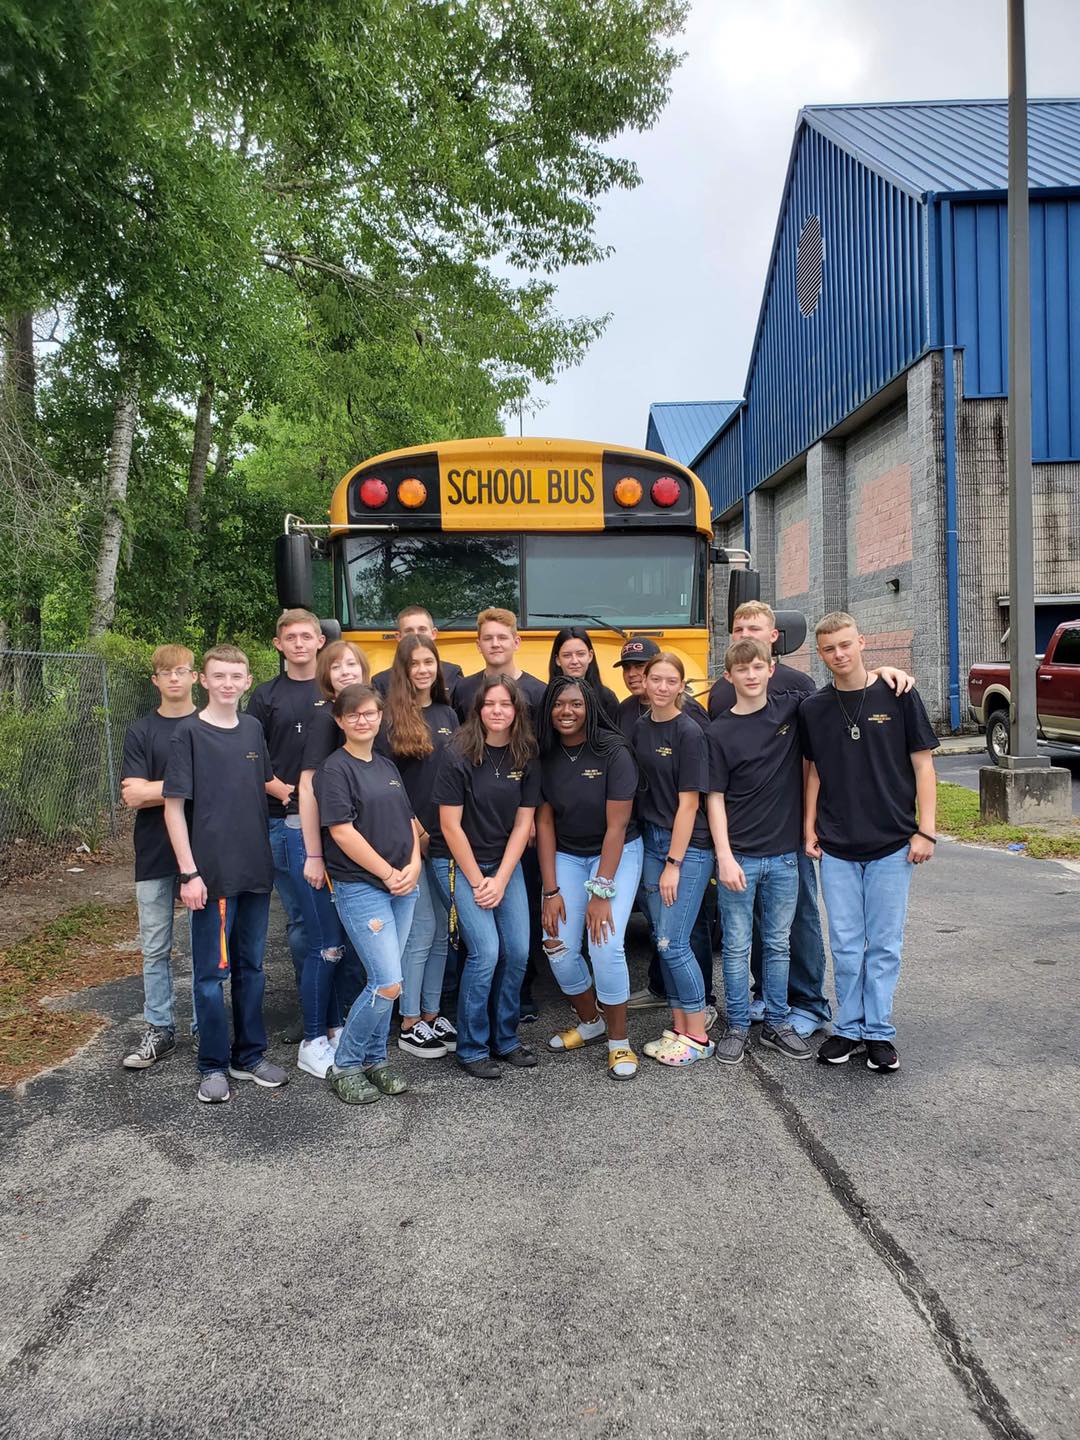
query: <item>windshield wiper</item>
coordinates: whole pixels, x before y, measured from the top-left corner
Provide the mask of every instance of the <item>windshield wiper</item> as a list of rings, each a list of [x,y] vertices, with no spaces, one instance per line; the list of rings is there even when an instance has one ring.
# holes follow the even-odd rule
[[[530,612],[530,617],[538,619],[587,620],[600,629],[609,630],[623,638],[627,639],[627,631],[618,626],[593,615],[584,614],[580,612],[565,613],[547,612]]]

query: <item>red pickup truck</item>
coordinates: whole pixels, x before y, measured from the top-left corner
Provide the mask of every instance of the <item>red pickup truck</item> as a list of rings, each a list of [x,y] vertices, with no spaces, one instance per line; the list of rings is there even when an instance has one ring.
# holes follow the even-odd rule
[[[1080,619],[1061,624],[1054,633],[1038,666],[1036,684],[1038,731],[1040,740],[1080,750]],[[1007,663],[982,663],[971,667],[968,679],[970,712],[980,727],[985,729],[987,749],[995,764],[1001,764],[1009,749],[1010,670]]]

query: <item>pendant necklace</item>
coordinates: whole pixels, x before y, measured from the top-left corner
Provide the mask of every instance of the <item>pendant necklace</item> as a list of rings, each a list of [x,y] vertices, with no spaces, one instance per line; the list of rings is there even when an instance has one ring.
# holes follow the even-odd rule
[[[834,693],[844,718],[845,725],[852,741],[859,741],[861,737],[861,730],[858,722],[860,718],[869,682],[868,676],[860,697],[858,709],[853,720],[848,714],[840,697],[839,692],[834,681],[833,686]]]
[[[559,745],[565,756],[571,765],[576,764],[588,742],[582,741],[579,745],[575,754],[571,754],[565,745]]]
[[[499,767],[496,763],[490,746],[485,745],[485,755],[490,761],[497,779],[501,779],[501,771]]]

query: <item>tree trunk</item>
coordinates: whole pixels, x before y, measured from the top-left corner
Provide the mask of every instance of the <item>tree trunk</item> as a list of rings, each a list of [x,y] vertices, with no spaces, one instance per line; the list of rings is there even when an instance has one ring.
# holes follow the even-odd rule
[[[33,498],[36,487],[35,463],[36,445],[36,369],[32,310],[11,315],[7,322],[4,361],[4,399],[11,446],[12,481],[27,498],[27,510],[33,514]],[[11,557],[17,594],[21,593],[14,615],[14,632],[11,637],[18,649],[40,651],[42,641],[40,596],[35,593],[37,583],[24,574],[21,559],[17,552]],[[40,677],[40,661],[23,661],[17,665],[17,681],[26,680],[24,672],[29,665],[34,671],[31,681]]]
[[[212,435],[214,385],[212,379],[206,378],[198,397],[195,419],[193,442],[188,475],[186,515],[186,526],[189,533],[194,534],[200,533],[203,521],[202,506]]]
[[[117,571],[123,535],[124,513],[138,401],[137,391],[130,381],[122,379],[115,407],[108,468],[105,512],[95,578],[93,606],[89,629],[90,636],[96,636],[108,629],[115,615]]]

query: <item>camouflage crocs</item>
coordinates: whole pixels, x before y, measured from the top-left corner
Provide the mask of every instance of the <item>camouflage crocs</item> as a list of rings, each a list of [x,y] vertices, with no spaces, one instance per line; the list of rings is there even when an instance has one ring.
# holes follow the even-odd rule
[[[330,1090],[344,1103],[358,1105],[374,1103],[381,1098],[380,1092],[369,1080],[367,1076],[362,1070],[356,1069],[341,1071],[331,1068],[325,1076],[325,1082]]]
[[[408,1089],[406,1078],[384,1063],[365,1070],[364,1074],[368,1081],[383,1094],[390,1096],[401,1094]]]

